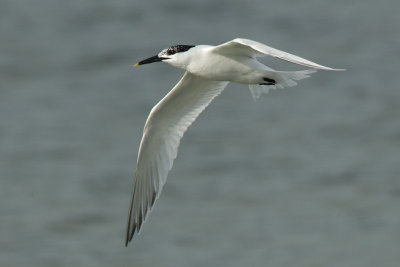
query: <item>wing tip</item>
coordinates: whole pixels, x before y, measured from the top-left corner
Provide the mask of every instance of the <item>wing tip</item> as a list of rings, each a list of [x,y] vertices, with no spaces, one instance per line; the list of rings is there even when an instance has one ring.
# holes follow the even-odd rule
[[[127,247],[129,243],[130,242],[132,241],[134,234],[136,230],[136,223],[135,225],[134,221],[131,229],[129,222],[128,225],[128,226],[126,234],[125,243],[125,247]]]
[[[129,246],[128,245],[132,240],[135,235],[136,234],[140,234],[140,231],[142,226],[153,207],[154,204],[157,199],[157,193],[153,188],[153,192],[151,198],[151,204],[144,209],[140,208],[139,209],[137,215],[139,217],[134,216],[133,201],[135,194],[132,197],[132,202],[129,210],[127,226],[126,230],[125,243],[125,247]]]
[[[335,68],[325,67],[320,70],[336,71],[346,71],[346,69],[344,68],[339,68],[341,69]]]

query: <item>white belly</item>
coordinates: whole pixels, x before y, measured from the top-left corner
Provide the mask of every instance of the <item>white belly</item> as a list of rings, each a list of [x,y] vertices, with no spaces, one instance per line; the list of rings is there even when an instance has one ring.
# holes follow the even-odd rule
[[[209,55],[201,57],[201,59],[188,66],[187,70],[192,73],[210,80],[223,81],[228,81],[246,84],[257,84],[263,82],[263,74],[265,70],[265,66],[260,63],[256,60],[252,58],[242,57],[232,58],[212,53],[206,53]]]

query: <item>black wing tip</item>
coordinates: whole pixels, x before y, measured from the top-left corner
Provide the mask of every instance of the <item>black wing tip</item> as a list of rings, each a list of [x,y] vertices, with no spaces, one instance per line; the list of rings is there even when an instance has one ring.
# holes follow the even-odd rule
[[[137,227],[136,223],[133,223],[132,227],[131,229],[129,224],[128,223],[128,227],[126,235],[125,243],[125,247],[127,247],[129,243],[130,242],[131,242],[135,233],[137,229]]]
[[[127,247],[130,241],[128,237],[128,235],[125,240],[125,247]]]

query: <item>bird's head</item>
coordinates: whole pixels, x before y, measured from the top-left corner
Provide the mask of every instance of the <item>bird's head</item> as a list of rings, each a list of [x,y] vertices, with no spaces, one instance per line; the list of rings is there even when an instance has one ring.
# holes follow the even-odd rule
[[[160,62],[162,61],[168,63],[173,66],[181,68],[183,68],[187,65],[188,57],[188,52],[192,47],[193,49],[194,45],[175,45],[168,48],[164,49],[157,55],[140,61],[133,66],[137,66],[155,62]]]

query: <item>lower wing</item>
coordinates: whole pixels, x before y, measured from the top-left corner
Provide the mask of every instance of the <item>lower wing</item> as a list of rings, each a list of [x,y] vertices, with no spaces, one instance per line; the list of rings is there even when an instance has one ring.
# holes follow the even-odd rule
[[[135,232],[139,232],[142,224],[146,218],[155,201],[160,195],[162,188],[166,181],[168,172],[172,167],[173,161],[176,157],[180,140],[187,129],[216,96],[220,94],[229,82],[223,82],[207,80],[186,72],[182,79],[177,84],[151,111],[145,125],[142,140],[140,145],[134,182],[129,211],[126,235],[126,241],[125,246],[132,239]]]

